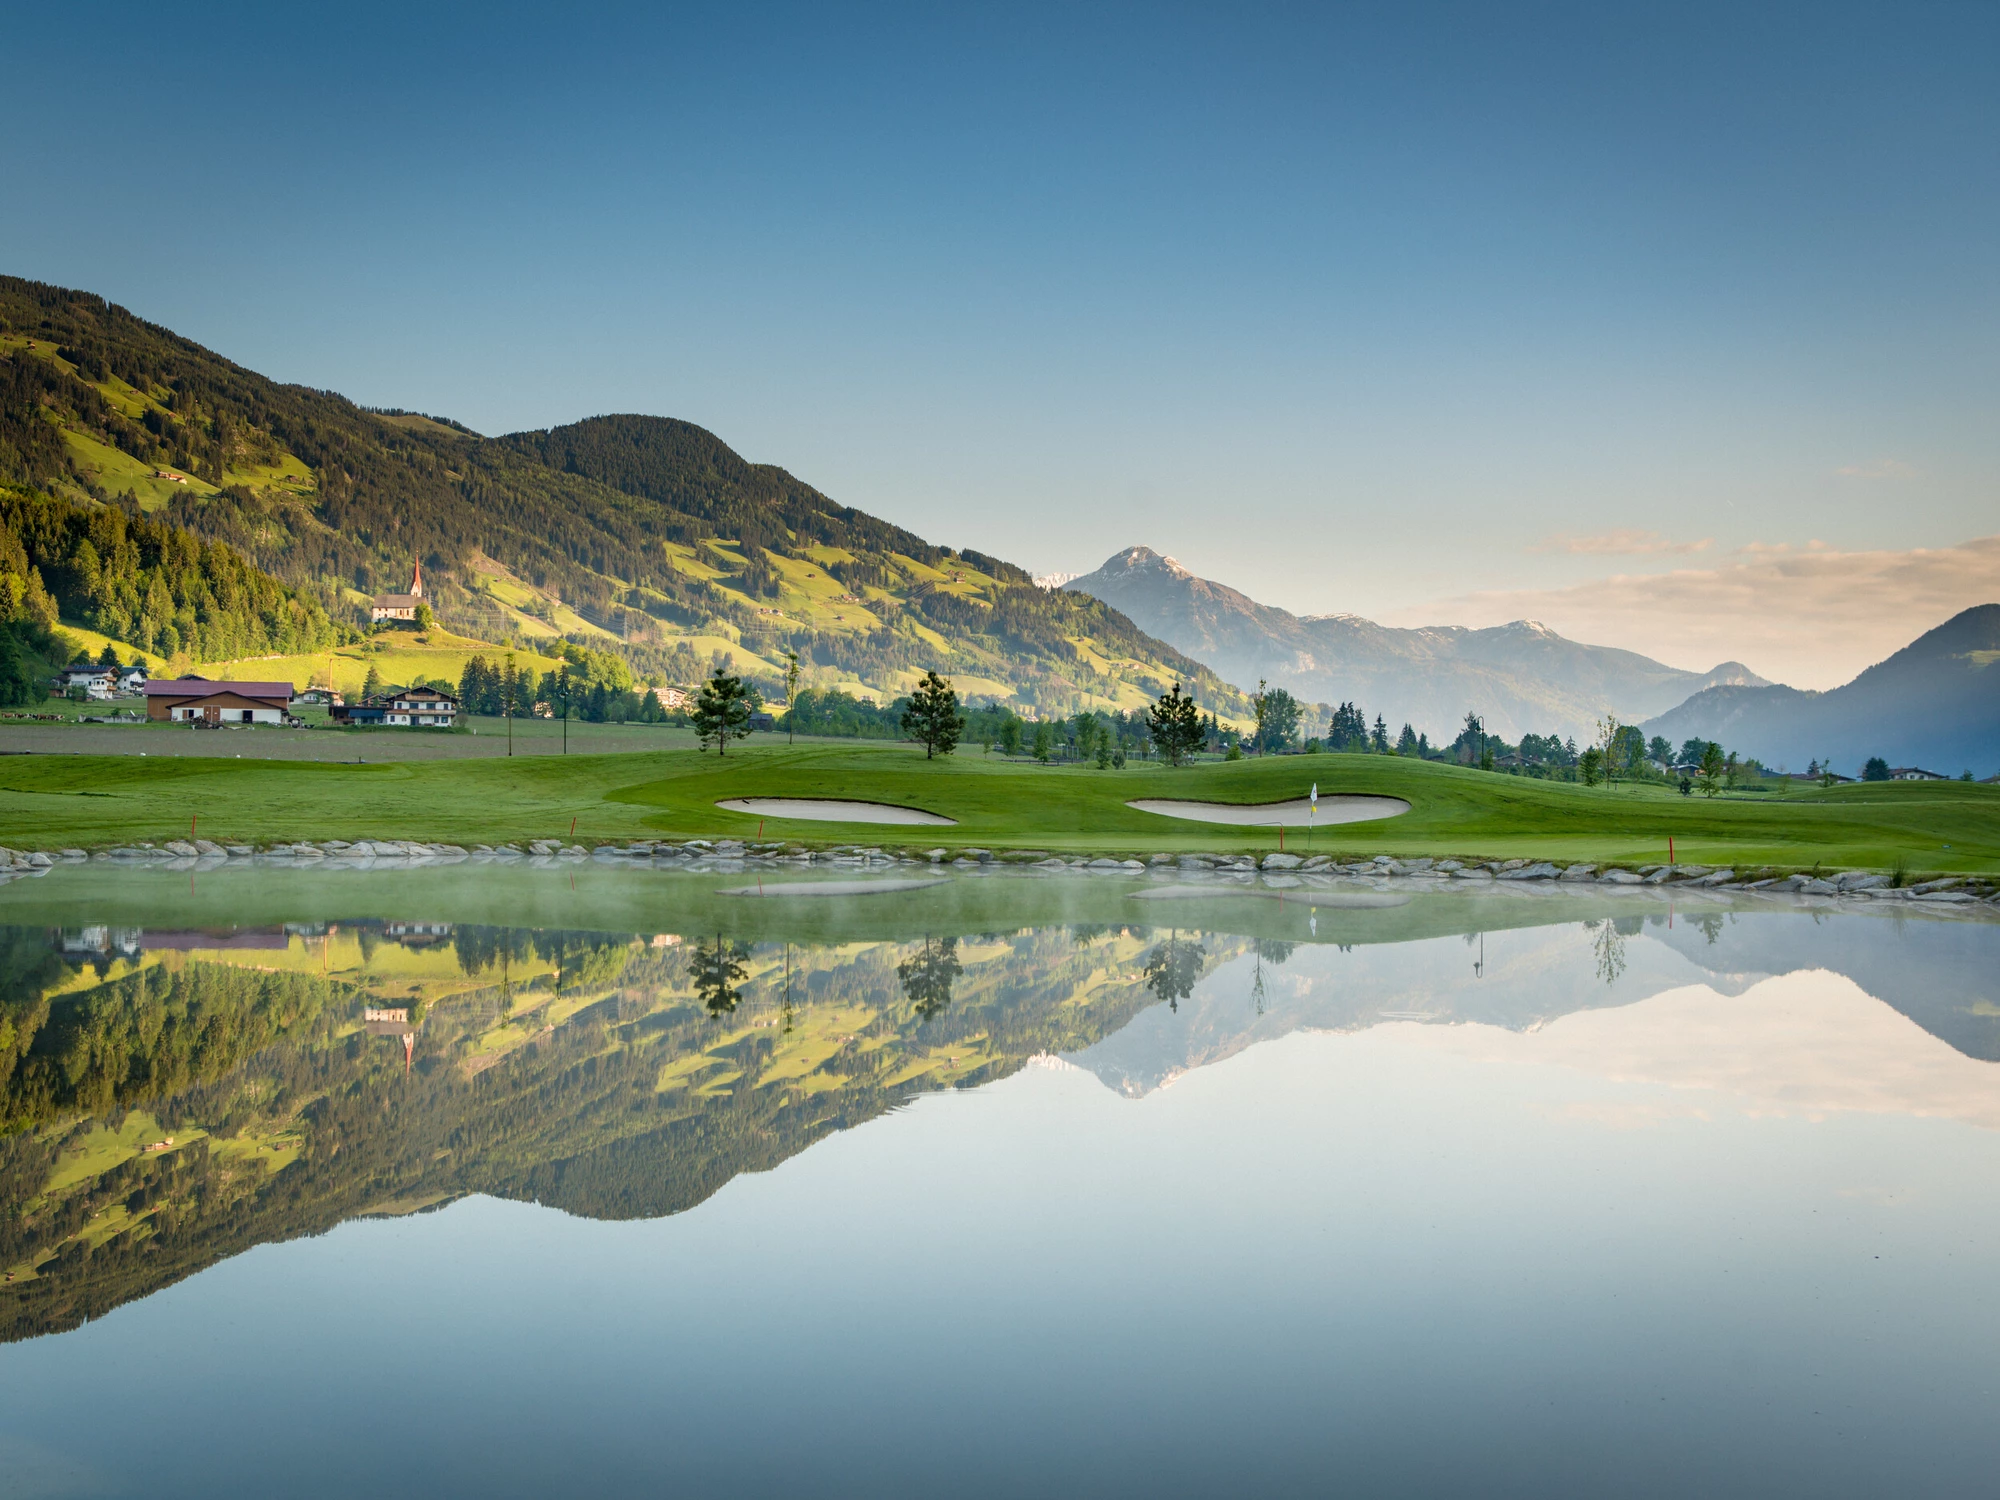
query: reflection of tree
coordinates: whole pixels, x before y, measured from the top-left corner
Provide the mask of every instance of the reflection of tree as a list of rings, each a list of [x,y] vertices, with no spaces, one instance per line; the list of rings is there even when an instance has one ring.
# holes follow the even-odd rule
[[[711,1017],[720,1017],[735,1010],[741,999],[740,991],[735,988],[748,974],[742,960],[748,956],[747,948],[723,939],[718,935],[712,943],[696,943],[690,961],[690,970],[696,995],[703,1003]]]
[[[454,928],[452,939],[461,972],[470,977],[477,977],[499,964],[505,965],[510,960],[525,960],[533,950],[530,933],[516,928],[460,925]]]
[[[1721,932],[1726,924],[1726,915],[1720,912],[1706,912],[1694,918],[1696,925],[1702,930],[1709,945],[1715,945]]]
[[[1157,945],[1146,958],[1143,970],[1147,986],[1160,999],[1168,1001],[1171,1009],[1177,1012],[1179,999],[1189,997],[1200,974],[1205,951],[1194,939],[1180,940],[1175,928],[1167,940]]]
[[[945,937],[934,947],[930,938],[925,939],[922,951],[897,965],[897,974],[907,997],[914,1002],[920,1021],[928,1021],[946,1009],[951,1002],[953,982],[963,971],[957,955],[957,937]]]
[[[1624,973],[1626,966],[1624,936],[1609,918],[1585,924],[1595,929],[1594,945],[1597,977],[1608,986],[1613,983]]]

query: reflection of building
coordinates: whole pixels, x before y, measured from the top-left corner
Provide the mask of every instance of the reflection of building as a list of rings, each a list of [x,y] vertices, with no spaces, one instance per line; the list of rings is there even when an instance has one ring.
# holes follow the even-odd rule
[[[404,1047],[406,1074],[412,1066],[416,1024],[410,1021],[410,1007],[387,1007],[365,1006],[363,1014],[364,1029],[369,1035],[400,1038]]]
[[[290,935],[281,928],[265,930],[179,931],[146,930],[140,937],[140,945],[146,950],[221,950],[286,951],[290,945]]]
[[[428,946],[450,939],[454,930],[453,924],[438,922],[417,922],[394,921],[383,924],[384,936],[396,939],[405,947],[419,947]]]
[[[114,928],[102,925],[93,925],[75,929],[62,930],[59,939],[61,951],[72,954],[89,953],[105,955],[136,956],[142,949],[142,930],[135,928]]]

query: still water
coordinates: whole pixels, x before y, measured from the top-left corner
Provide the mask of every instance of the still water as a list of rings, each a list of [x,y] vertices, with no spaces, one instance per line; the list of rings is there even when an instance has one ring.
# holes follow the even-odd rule
[[[8,1496],[762,1494],[1962,1495],[1987,1491],[2000,1462],[2000,1068],[2000,922],[1959,916],[1616,893],[1175,892],[1127,878],[966,878],[879,893],[738,895],[744,880],[617,870],[171,873],[70,868],[0,896],[0,1494]]]

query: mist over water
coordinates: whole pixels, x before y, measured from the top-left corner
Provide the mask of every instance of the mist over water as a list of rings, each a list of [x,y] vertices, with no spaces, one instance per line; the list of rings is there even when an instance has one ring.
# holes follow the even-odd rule
[[[1974,1492],[2000,1455],[1987,1408],[2000,1371],[2000,1316],[1985,1286],[2000,1238],[2000,1019],[1991,1000],[2000,922],[1927,914],[1810,910],[1762,902],[1431,892],[1371,905],[1361,891],[1159,892],[1142,878],[965,878],[872,892],[855,879],[753,900],[740,876],[651,880],[617,872],[170,875],[75,870],[0,894],[0,1489],[11,1495],[742,1493],[1944,1494]]]

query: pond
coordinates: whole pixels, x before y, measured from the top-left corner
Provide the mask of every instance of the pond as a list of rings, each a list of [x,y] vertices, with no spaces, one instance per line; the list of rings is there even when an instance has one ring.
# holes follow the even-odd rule
[[[2000,1242],[2000,921],[1956,911],[1652,891],[1460,890],[1357,880],[1315,888],[996,870],[783,875],[647,871],[590,863],[534,869],[59,869],[0,890],[0,1473],[7,1496],[734,1494],[1882,1495],[1975,1493],[1999,1465],[2000,1303],[1989,1290]]]

